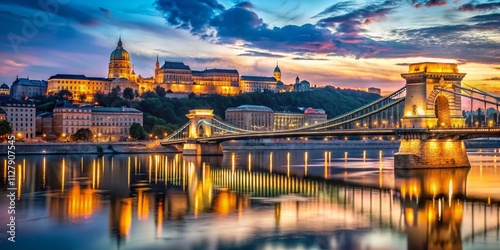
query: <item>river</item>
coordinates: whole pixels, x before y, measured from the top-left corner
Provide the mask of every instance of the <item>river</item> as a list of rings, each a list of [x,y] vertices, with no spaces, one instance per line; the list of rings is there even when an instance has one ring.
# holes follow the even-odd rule
[[[467,169],[407,171],[395,172],[393,166],[393,150],[257,150],[225,152],[223,157],[184,157],[178,154],[56,155],[16,156],[15,243],[8,242],[7,226],[0,226],[0,249],[240,249],[497,249],[500,244],[500,172],[499,167],[500,149],[469,149],[468,154],[472,167]],[[7,165],[3,162],[1,178],[0,225],[9,224],[7,190]]]

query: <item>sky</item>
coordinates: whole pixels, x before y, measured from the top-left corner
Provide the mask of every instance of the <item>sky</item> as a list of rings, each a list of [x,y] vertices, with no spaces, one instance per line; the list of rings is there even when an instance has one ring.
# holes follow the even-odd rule
[[[0,0],[0,83],[12,84],[17,75],[34,79],[47,79],[54,74],[80,74],[99,77],[106,77],[109,57],[121,35],[124,47],[130,54],[137,74],[146,77],[153,76],[157,54],[161,61],[182,61],[195,70],[210,68],[222,68],[237,69],[241,75],[272,76],[274,68],[279,63],[284,84],[293,84],[296,76],[318,86],[330,85],[348,88],[378,87],[386,94],[405,85],[400,75],[408,71],[408,64],[429,61],[458,63],[460,72],[468,73],[463,82],[477,88],[500,94],[500,1],[484,0],[354,0],[350,1],[322,0],[263,0],[243,1],[221,0],[157,0],[135,1],[111,0],[102,1],[44,0]]]

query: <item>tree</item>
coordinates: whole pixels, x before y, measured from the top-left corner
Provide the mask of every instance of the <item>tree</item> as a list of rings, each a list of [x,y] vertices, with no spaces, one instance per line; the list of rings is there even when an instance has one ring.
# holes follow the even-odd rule
[[[141,96],[143,98],[155,98],[159,96],[154,92],[150,91],[145,91],[147,92],[143,92]]]
[[[116,86],[112,88],[110,93],[110,97],[115,97],[113,98],[119,97],[121,93],[121,89],[120,86]]]
[[[138,123],[133,122],[130,128],[130,136],[135,139],[142,140],[146,138],[147,136],[145,131],[143,127]]]
[[[81,95],[80,93],[79,97],[78,95],[80,102],[84,102],[86,100],[87,96],[86,95],[82,93]]]
[[[58,99],[63,99],[67,100],[72,99],[73,93],[68,90],[62,89],[64,90],[60,90],[57,94],[58,95],[56,95]]]
[[[1,121],[0,122],[0,136],[2,136],[2,137],[9,134],[12,134],[13,130],[10,123],[8,121],[4,120],[3,120]]]
[[[92,139],[92,133],[90,129],[85,128],[81,128],[77,130],[73,137],[75,141],[91,141]]]
[[[166,95],[166,93],[165,88],[164,88],[159,85],[157,86],[156,86],[154,90],[155,90],[156,94],[160,97],[165,97]]]
[[[138,98],[140,96],[138,90],[134,90],[135,99],[136,98]],[[143,88],[144,88],[144,87],[143,86]]]
[[[123,98],[130,100],[134,99],[134,90],[131,88],[128,87],[124,89],[123,94]]]

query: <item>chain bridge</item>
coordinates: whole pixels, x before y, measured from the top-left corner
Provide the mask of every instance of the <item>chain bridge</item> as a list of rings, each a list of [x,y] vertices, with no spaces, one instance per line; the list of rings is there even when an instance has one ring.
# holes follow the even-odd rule
[[[500,137],[500,97],[462,83],[465,73],[459,73],[457,65],[449,63],[425,63],[410,64],[408,73],[400,74],[406,81],[406,85],[396,91],[373,102],[323,122],[289,130],[266,130],[260,131],[246,130],[226,122],[208,109],[196,109],[187,114],[188,122],[161,142],[163,146],[173,145],[186,155],[213,155],[222,154],[221,142],[232,140],[242,140],[272,138],[316,137],[381,136],[397,136],[401,141],[399,152],[395,154],[395,167],[404,169],[446,167],[468,167],[469,164],[463,139]],[[484,106],[483,118],[474,120],[474,100]],[[464,116],[462,106],[464,98],[470,100],[470,113],[468,121]],[[496,109],[495,115],[488,117],[486,110],[488,106]]]

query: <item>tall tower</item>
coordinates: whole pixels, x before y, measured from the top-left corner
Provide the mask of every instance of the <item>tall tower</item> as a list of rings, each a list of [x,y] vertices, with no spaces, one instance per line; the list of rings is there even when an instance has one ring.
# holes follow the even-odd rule
[[[128,52],[124,48],[120,37],[115,50],[111,53],[110,57],[110,61],[108,69],[108,78],[125,78],[130,79],[131,67],[130,56]]]
[[[465,119],[462,114],[460,93],[460,89],[454,87],[454,85],[461,86],[461,82],[466,74],[458,72],[457,64],[447,63],[423,62],[425,63],[417,63],[409,65],[409,72],[401,75],[406,81],[406,87],[407,89],[405,102],[404,113],[402,120],[403,127],[412,128],[454,127],[455,126],[459,127],[464,125]],[[448,91],[439,91],[436,87]]]
[[[279,82],[281,81],[281,71],[278,65],[278,62],[274,70],[274,77],[278,83]]]
[[[158,55],[157,53],[157,58],[155,68],[155,73],[154,78],[155,82],[158,82],[158,75],[160,67]]]

